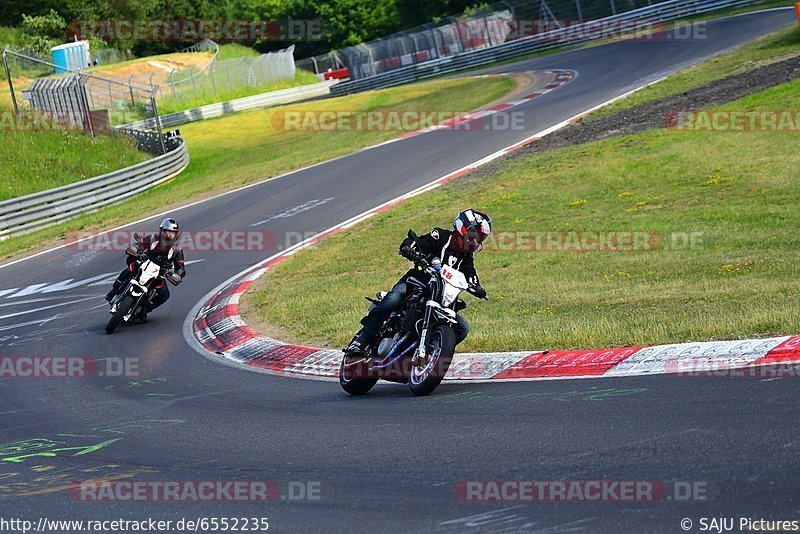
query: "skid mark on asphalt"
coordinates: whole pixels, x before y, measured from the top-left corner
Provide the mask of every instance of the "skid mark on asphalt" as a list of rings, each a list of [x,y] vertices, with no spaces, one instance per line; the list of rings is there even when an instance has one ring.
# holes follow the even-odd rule
[[[584,518],[554,525],[546,525],[540,520],[532,519],[533,513],[522,514],[523,506],[519,505],[467,516],[438,523],[435,530],[443,532],[490,532],[494,533],[515,532],[538,533],[538,534],[555,533],[584,532],[589,524],[593,522],[598,518],[592,517]]]
[[[18,306],[19,305],[35,303],[52,301],[71,297],[64,295],[59,296],[54,296],[38,298],[29,299],[18,301],[13,301],[5,303],[0,304],[0,307]]]
[[[650,388],[606,388],[592,387],[586,389],[563,392],[530,392],[518,394],[495,394],[472,390],[441,394],[425,399],[425,404],[453,404],[474,401],[490,400],[495,401],[512,401],[535,397],[542,397],[542,400],[548,400],[562,402],[587,401],[592,402],[608,400],[613,398],[637,395],[646,392]],[[419,402],[415,397],[407,402]]]
[[[4,319],[37,312],[68,305],[96,298],[95,296],[86,297],[77,299],[71,299],[67,302],[22,311],[4,315],[0,316],[0,319]]]
[[[335,199],[335,196],[323,199],[315,199],[294,207],[288,209],[278,214],[270,216],[258,222],[252,224],[249,226],[253,227],[261,225],[273,220],[278,219],[290,218],[296,215],[310,210],[323,205]]]
[[[75,316],[83,316],[87,312],[95,309],[107,307],[107,303],[104,300],[103,303],[97,305],[68,312],[60,312],[51,316],[9,325],[0,326],[0,331],[12,330],[36,325],[41,326],[53,321]],[[20,336],[12,335],[14,336],[6,335],[0,337],[0,347],[4,344],[9,346],[17,344],[16,340],[26,338],[35,341],[40,341],[43,339],[40,334],[40,331],[34,331]],[[78,325],[74,323],[73,327],[78,329],[76,334],[84,334],[89,331],[82,328]],[[100,298],[93,295],[92,299]],[[66,333],[62,335],[73,335]],[[39,337],[30,337],[32,336],[41,336]]]
[[[68,291],[80,288],[102,286],[110,286],[120,272],[99,275],[76,282],[71,279],[52,284],[44,283],[29,285],[21,291],[17,288],[0,290],[0,297],[5,296],[6,300],[20,296],[33,295],[39,293],[49,293],[59,291]],[[48,297],[39,297],[17,301],[10,301],[2,303],[0,307],[23,305],[59,299],[71,299],[67,302],[31,309],[0,316],[0,319],[29,314],[67,305],[101,298],[101,294],[93,295],[80,294],[82,295],[55,295]],[[102,299],[99,304],[89,307],[67,312],[60,312],[48,317],[0,326],[0,332],[34,326],[43,326],[50,322],[78,315],[83,315],[93,310],[108,307],[107,303]],[[45,339],[41,332],[31,332],[21,336],[11,335],[0,335],[0,346],[12,346],[41,341]],[[77,325],[71,325],[78,330],[69,331],[62,329],[60,335],[83,335],[90,331]],[[202,262],[204,258],[186,261],[186,265]]]
[[[0,296],[9,299],[38,294],[47,294],[56,292],[69,291],[80,288],[102,286],[113,283],[120,271],[115,271],[101,274],[77,281],[71,278],[55,283],[38,283],[29,285],[21,290],[19,287],[0,290]],[[204,257],[184,262],[186,266],[205,261]],[[120,270],[125,266],[120,262]]]

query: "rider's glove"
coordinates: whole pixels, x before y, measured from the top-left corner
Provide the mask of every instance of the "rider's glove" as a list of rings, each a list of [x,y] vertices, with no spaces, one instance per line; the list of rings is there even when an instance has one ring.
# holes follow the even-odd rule
[[[487,294],[486,290],[483,287],[479,286],[475,286],[470,292],[476,297],[480,299],[482,299],[486,298]]]
[[[406,245],[400,247],[400,254],[404,257],[414,262],[419,256],[419,252],[414,243]]]

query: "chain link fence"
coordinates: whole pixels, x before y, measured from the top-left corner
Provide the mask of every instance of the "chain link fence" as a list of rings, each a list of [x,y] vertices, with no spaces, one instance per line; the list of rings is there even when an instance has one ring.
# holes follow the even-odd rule
[[[199,99],[206,99],[209,103],[215,101],[215,96],[222,95],[227,99],[236,96],[237,92],[252,94],[252,89],[264,87],[275,82],[295,79],[295,66],[293,57],[294,47],[253,57],[243,57],[224,60],[219,59],[220,49],[218,44],[210,39],[204,39],[194,45],[176,52],[178,56],[186,54],[198,54],[190,61],[186,61],[186,56],[171,60],[169,56],[146,59],[151,72],[132,74],[126,78],[111,76],[104,77],[126,84],[152,88],[157,99],[162,102],[169,100],[175,103],[195,102]]]
[[[8,73],[12,104],[15,110],[27,113],[34,111],[73,127],[80,127],[92,133],[104,131],[119,125],[143,121],[147,124],[157,124],[158,106],[168,103],[171,110],[256,94],[271,83],[295,79],[294,47],[258,56],[219,60],[219,45],[210,39],[204,40],[176,54],[204,54],[181,63],[182,56],[145,59],[145,68],[136,69],[133,65],[123,66],[133,72],[125,77],[112,75],[88,67],[65,75],[57,75],[52,59],[10,46],[3,53],[4,71]],[[174,69],[171,65],[193,63],[188,69]]]
[[[151,119],[158,134],[163,137],[154,88],[100,75],[90,71],[78,71],[55,75],[56,65],[46,59],[25,51],[7,46],[2,53],[3,69],[9,89],[13,115],[17,118],[13,123],[19,128],[30,128],[41,127],[83,130],[93,135],[116,132],[115,126],[136,120]],[[162,151],[166,151],[166,145],[162,142]]]
[[[296,69],[294,58],[294,45],[284,50],[264,54],[254,57],[243,57],[218,61],[216,53],[214,59],[202,68],[191,67],[188,71],[168,72],[164,82],[159,84],[151,84],[159,99],[171,98],[176,101],[188,100],[251,88],[264,87],[275,82],[295,79]]]
[[[333,51],[324,55],[316,56],[296,61],[296,68],[317,74],[323,74],[323,73],[340,69],[345,68],[345,64],[341,56],[335,51]]]

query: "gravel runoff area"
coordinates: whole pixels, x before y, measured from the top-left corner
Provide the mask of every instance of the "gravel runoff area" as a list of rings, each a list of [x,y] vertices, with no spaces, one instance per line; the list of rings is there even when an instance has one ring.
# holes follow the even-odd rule
[[[692,111],[724,104],[742,97],[800,78],[800,55],[706,84],[682,93],[620,111],[611,115],[593,120],[589,118],[552,133],[478,170],[479,174],[489,174],[497,170],[503,160],[522,157],[527,154],[544,152],[553,149],[577,145],[609,138],[627,135],[668,126],[668,118],[675,117],[676,112]]]

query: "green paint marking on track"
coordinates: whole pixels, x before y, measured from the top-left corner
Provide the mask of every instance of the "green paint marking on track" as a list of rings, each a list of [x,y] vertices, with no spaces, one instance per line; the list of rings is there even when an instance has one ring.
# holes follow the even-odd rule
[[[48,457],[63,456],[56,453],[70,451],[80,451],[78,453],[67,455],[75,457],[85,455],[108,446],[122,439],[123,438],[115,438],[91,445],[67,447],[62,447],[39,452],[1,458],[0,461],[6,462],[19,463],[28,458],[37,457]]]
[[[184,420],[176,419],[146,419],[109,427],[98,427],[91,430],[96,434],[56,434],[57,437],[66,439],[66,441],[46,438],[33,438],[0,444],[0,462],[21,463],[26,459],[37,457],[55,457],[60,456],[77,457],[92,453],[109,446],[124,438],[122,437],[109,438],[100,434],[117,434],[123,436],[136,429],[140,430],[184,423]],[[90,437],[93,443],[87,444],[79,444],[69,443],[79,439],[88,440]],[[96,442],[97,438],[103,441]]]

